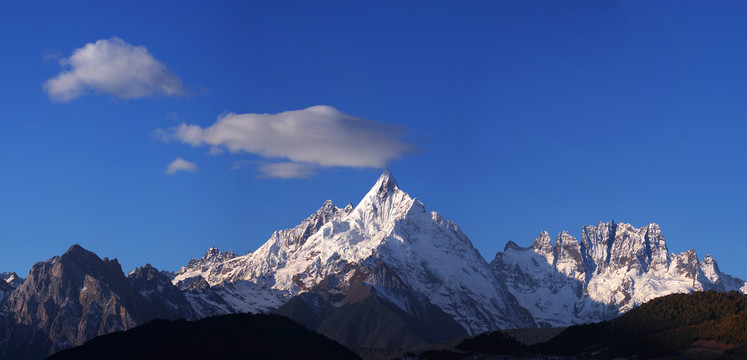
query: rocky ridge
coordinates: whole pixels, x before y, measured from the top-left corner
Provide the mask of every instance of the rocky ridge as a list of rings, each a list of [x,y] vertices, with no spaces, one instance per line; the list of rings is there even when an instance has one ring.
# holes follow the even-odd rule
[[[35,264],[24,282],[12,291],[0,304],[0,358],[14,359],[18,358],[29,359],[45,358],[54,352],[77,345],[100,335],[131,328],[155,318],[178,318],[195,316],[183,295],[170,282],[170,278],[149,266],[134,271],[129,278],[125,276],[117,260],[101,259],[95,254],[74,244],[69,250],[62,255]]]
[[[715,261],[708,255],[700,262],[694,249],[678,254],[670,254],[659,225],[653,223],[638,229],[629,224],[610,222],[582,227],[582,238],[580,242],[566,232],[559,234],[554,246],[547,232],[542,232],[531,247],[522,248],[513,243],[507,244],[503,252],[497,254],[491,265],[498,276],[506,280],[507,288],[542,326],[564,326],[610,319],[654,298],[673,293],[684,293],[707,290],[747,292],[747,283],[743,280],[721,273]]]

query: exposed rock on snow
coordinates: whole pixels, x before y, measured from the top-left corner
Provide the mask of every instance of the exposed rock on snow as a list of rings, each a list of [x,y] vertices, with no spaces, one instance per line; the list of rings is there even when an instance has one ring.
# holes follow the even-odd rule
[[[581,243],[566,232],[560,233],[553,248],[546,231],[542,233],[530,248],[521,248],[510,242],[504,251],[497,254],[491,265],[500,278],[506,279],[507,288],[519,301],[521,305],[529,310],[539,324],[550,326],[564,326],[608,319],[654,298],[669,294],[705,290],[729,291],[734,290],[745,292],[747,285],[743,280],[721,273],[715,261],[708,255],[699,263],[695,249],[676,255],[670,255],[659,226],[653,223],[641,228],[636,228],[629,224],[609,222],[595,225],[583,226]]]

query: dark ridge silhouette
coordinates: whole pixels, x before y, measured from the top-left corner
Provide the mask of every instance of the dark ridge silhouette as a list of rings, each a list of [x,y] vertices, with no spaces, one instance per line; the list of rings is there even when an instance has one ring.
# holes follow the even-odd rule
[[[473,353],[482,353],[508,355],[518,355],[530,353],[530,349],[526,346],[520,343],[512,337],[500,331],[487,332],[465,340],[460,343],[455,347],[456,349]]]
[[[713,291],[685,294],[674,294],[654,299],[610,321],[569,327],[557,336],[544,343],[532,346],[524,346],[508,334],[500,331],[484,333],[463,341],[451,349],[434,349],[409,356],[423,360],[430,359],[479,359],[506,358],[550,358],[597,359],[631,358],[640,359],[747,359],[747,295],[734,291],[726,293]]]
[[[360,359],[355,353],[330,339],[309,330],[285,317],[271,314],[233,314],[206,318],[192,322],[184,320],[155,320],[132,329],[101,336],[87,342],[81,346],[61,351],[51,356],[49,360],[76,359],[180,359],[309,359]]]

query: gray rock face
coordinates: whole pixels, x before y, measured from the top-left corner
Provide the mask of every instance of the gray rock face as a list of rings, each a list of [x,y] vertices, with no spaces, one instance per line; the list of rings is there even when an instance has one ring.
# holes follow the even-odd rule
[[[170,276],[166,272],[160,271],[148,264],[143,267],[138,268],[130,273],[127,277],[130,283],[131,288],[135,289],[147,302],[141,305],[144,318],[184,318],[188,320],[197,320],[198,316],[187,300],[183,292],[171,283]]]
[[[586,277],[582,251],[579,243],[576,238],[565,231],[558,235],[556,242],[556,251],[558,255],[558,259],[555,265],[559,270],[562,273],[572,278],[584,281]]]
[[[6,283],[7,282],[0,281],[0,303],[1,305],[3,301],[13,290],[13,289],[10,284]],[[2,311],[0,308],[0,316],[2,316]]]
[[[556,250],[552,243],[552,239],[550,237],[548,232],[542,231],[539,237],[534,241],[532,245],[533,251],[546,259],[549,264],[554,264],[557,256]],[[509,241],[509,244],[515,244]],[[515,246],[518,247],[518,245]]]
[[[14,290],[0,305],[4,317],[0,329],[4,336],[0,337],[0,357],[10,359],[21,358],[28,359],[45,358],[56,351],[81,344],[95,336],[131,328],[158,317],[175,319],[191,314],[183,295],[171,284],[168,278],[151,267],[142,268],[129,278],[125,277],[117,260],[101,259],[95,254],[84,249],[78,245],[73,245],[65,254],[35,264],[24,282]]]

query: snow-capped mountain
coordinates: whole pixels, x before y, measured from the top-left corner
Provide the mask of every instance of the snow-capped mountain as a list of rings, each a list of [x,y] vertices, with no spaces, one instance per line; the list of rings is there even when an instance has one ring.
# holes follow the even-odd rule
[[[116,260],[103,259],[75,244],[64,254],[34,265],[25,281],[13,273],[0,273],[0,358],[43,358],[55,351],[78,344],[101,334],[134,327],[156,317],[198,319],[217,314],[271,311],[285,315],[350,347],[387,348],[415,347],[496,329],[567,325],[609,319],[651,299],[672,293],[707,290],[747,292],[747,282],[722,273],[710,254],[700,261],[694,250],[672,255],[656,223],[640,228],[612,222],[583,227],[580,241],[564,231],[554,241],[543,231],[530,247],[523,248],[511,242],[488,264],[457,225],[426,209],[423,204],[403,191],[387,170],[356,206],[335,207],[330,200],[296,227],[276,232],[258,250],[242,255],[210,248],[201,259],[193,259],[176,273],[161,272],[149,265],[134,270],[126,277]]]
[[[499,328],[530,327],[535,325],[531,316],[505,288],[504,284],[496,278],[489,265],[455,223],[443,219],[437,212],[427,212],[423,204],[400,189],[392,175],[386,170],[356,207],[337,208],[330,201],[295,228],[276,232],[256,252],[234,257],[230,256],[204,267],[210,257],[210,250],[202,260],[192,262],[179,271],[172,283],[185,287],[186,283],[203,280],[218,291],[239,285],[252,290],[260,289],[265,297],[253,303],[257,309],[267,309],[282,305],[294,296],[307,291],[331,276],[343,272],[347,266],[354,265],[369,269],[381,263],[397,275],[409,290],[424,297],[447,313],[472,334]],[[209,295],[190,297],[199,307]],[[240,296],[241,291],[230,291],[229,297]],[[340,287],[346,286],[350,279],[342,278]]]
[[[491,265],[500,278],[505,279],[507,288],[518,300],[522,306],[531,311],[538,324],[542,326],[563,326],[571,324],[598,321],[614,317],[654,298],[669,294],[706,290],[747,292],[747,283],[740,279],[721,273],[710,254],[699,262],[695,250],[674,255],[669,253],[659,226],[655,223],[638,229],[626,223],[601,222],[595,226],[583,226],[581,242],[566,232],[559,234],[554,247],[548,233],[542,232],[530,248],[522,248],[509,241],[503,252],[497,254]]]

